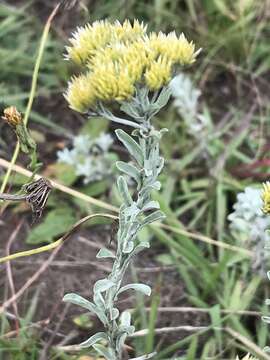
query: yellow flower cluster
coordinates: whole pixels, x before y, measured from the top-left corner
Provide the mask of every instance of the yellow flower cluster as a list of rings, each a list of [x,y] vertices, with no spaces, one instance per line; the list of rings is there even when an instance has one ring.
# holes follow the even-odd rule
[[[263,202],[263,206],[262,211],[266,214],[270,214],[270,182],[267,182],[263,184],[262,198]]]
[[[148,36],[144,25],[136,20],[131,24],[127,19],[122,25],[118,22],[112,24],[105,20],[95,22],[91,25],[79,28],[70,41],[72,46],[67,48],[67,58],[84,67],[86,71],[77,77],[73,77],[69,84],[65,97],[73,109],[80,112],[85,112],[95,105],[97,101],[122,101],[131,99],[135,92],[135,84],[145,85],[152,91],[158,90],[170,81],[175,66],[194,63],[197,53],[194,44],[188,41],[182,33],[178,38],[174,31],[168,35],[161,33],[152,33]]]

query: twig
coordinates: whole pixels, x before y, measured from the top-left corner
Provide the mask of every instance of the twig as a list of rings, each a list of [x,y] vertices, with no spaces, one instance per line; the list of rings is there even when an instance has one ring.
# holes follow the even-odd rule
[[[195,332],[204,330],[209,329],[209,326],[194,326],[185,325],[181,326],[169,327],[157,328],[153,330],[155,334],[163,334],[181,331],[191,332]],[[149,329],[143,329],[133,333],[133,334],[129,336],[130,338],[143,337],[149,334]],[[220,327],[219,327],[212,327],[211,329],[217,330],[220,331],[224,329]]]
[[[90,266],[95,268],[96,269],[106,272],[111,272],[111,268],[107,266],[103,265],[96,261],[91,261],[87,260],[89,261],[82,261],[78,262],[72,261],[55,261],[51,262],[49,266],[52,267],[64,267],[71,268],[84,266],[88,267]],[[28,262],[30,261],[26,261],[14,260],[14,263],[22,264],[32,266],[34,265],[39,266],[43,264],[43,260],[34,261]]]
[[[227,327],[226,326],[225,331],[229,334],[234,338],[239,341],[246,347],[251,350],[255,354],[260,356],[260,359],[266,360],[270,360],[270,357],[253,342],[249,339],[238,332],[229,327]]]
[[[174,314],[178,312],[183,313],[189,312],[194,313],[210,313],[211,309],[206,308],[186,307],[159,307],[157,312],[164,313],[172,313]],[[261,317],[263,313],[259,312],[250,310],[236,310],[224,309],[219,311],[223,314],[227,314],[243,316],[248,316]],[[149,311],[152,309],[148,307],[144,310]],[[129,309],[129,311],[136,311],[136,309],[132,308],[134,309]]]
[[[26,194],[20,195],[14,195],[6,193],[0,193],[0,200],[11,201],[19,201],[26,200],[27,195]]]
[[[58,320],[54,330],[45,346],[44,347],[41,354],[39,359],[42,360],[46,360],[47,358],[47,353],[52,344],[54,339],[60,328],[67,313],[69,306],[69,304],[66,304],[66,305],[63,312],[62,310],[62,313],[59,320]]]
[[[16,300],[21,296],[22,296],[25,291],[40,277],[43,272],[45,272],[50,263],[55,257],[60,250],[61,248],[61,244],[60,246],[54,249],[54,250],[48,258],[42,265],[36,273],[29,279],[27,281],[20,289],[19,291],[10,298],[4,302],[2,306],[0,308],[0,314]]]
[[[12,271],[10,262],[8,261],[6,264],[6,269],[9,286],[11,291],[11,295],[14,296],[15,292],[15,287],[13,279]],[[21,221],[12,233],[7,243],[6,250],[6,254],[8,257],[10,253],[10,249],[12,244],[16,238],[19,231],[22,225],[23,221]],[[12,304],[16,318],[15,319],[15,324],[17,336],[19,333],[19,320],[18,322],[19,317],[17,304],[15,299],[13,303]]]

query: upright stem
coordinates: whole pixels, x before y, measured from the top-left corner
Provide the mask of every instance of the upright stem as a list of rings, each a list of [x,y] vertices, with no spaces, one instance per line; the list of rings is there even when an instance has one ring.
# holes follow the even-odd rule
[[[117,293],[121,287],[125,272],[128,267],[134,253],[135,246],[139,242],[136,238],[140,229],[145,225],[142,225],[141,220],[142,212],[135,213],[135,215],[125,216],[128,212],[128,207],[121,207],[119,216],[120,224],[117,236],[117,249],[116,256],[109,279],[116,285],[107,290],[105,297],[105,301],[108,313],[115,307],[115,303],[117,299]],[[133,197],[133,204],[131,204],[129,208],[133,207],[134,203],[138,209],[142,210],[145,205],[151,200],[151,192],[154,186],[157,182],[157,178],[163,166],[163,159],[159,157],[159,144],[160,136],[156,136],[160,133],[153,128],[147,129],[147,134],[140,133],[138,132],[140,146],[143,151],[143,165],[140,170],[141,176],[141,183]],[[117,332],[118,326],[116,320],[110,320],[107,331],[110,341],[110,346],[111,350],[114,354],[116,360],[122,360],[122,349],[117,350],[116,342],[117,340]],[[135,244],[134,245],[133,249],[130,253],[126,251],[126,246],[131,243]],[[133,214],[131,210],[129,214]],[[110,314],[108,314],[108,318],[110,318]]]

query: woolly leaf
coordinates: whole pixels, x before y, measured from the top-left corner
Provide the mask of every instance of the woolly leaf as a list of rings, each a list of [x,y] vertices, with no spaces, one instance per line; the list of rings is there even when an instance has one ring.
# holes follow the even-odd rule
[[[115,258],[115,255],[109,250],[105,248],[101,248],[97,254],[96,257],[99,258]]]
[[[171,96],[172,92],[170,87],[163,87],[155,103],[158,107],[160,109],[165,106],[168,102]]]
[[[116,164],[117,168],[121,171],[129,176],[134,179],[137,183],[139,186],[141,183],[141,175],[138,169],[134,166],[130,164],[126,163],[122,161],[117,161]]]
[[[126,205],[127,206],[131,206],[131,205],[133,202],[131,195],[129,193],[127,183],[124,177],[123,176],[119,176],[117,180],[117,184],[119,192],[124,201]]]
[[[69,302],[76,305],[80,306],[88,310],[96,315],[104,325],[107,323],[107,319],[103,311],[94,304],[81,296],[74,293],[68,293],[70,294],[66,294],[63,299],[64,302]]]
[[[136,291],[138,291],[144,294],[145,295],[150,296],[151,294],[151,289],[148,285],[137,283],[132,283],[134,284],[129,284],[124,286],[121,288],[120,289],[117,294],[119,295],[121,293],[127,290],[132,289]]]
[[[141,149],[138,143],[129,135],[124,131],[121,129],[119,129],[115,131],[118,138],[123,144],[131,155],[138,163],[141,166],[143,166],[144,159],[142,150]]]
[[[140,356],[141,357],[138,357],[130,359],[131,360],[147,360],[153,357],[158,353],[154,352],[149,354],[148,354]]]
[[[112,320],[116,320],[119,316],[119,310],[117,308],[113,308],[111,312],[110,320],[111,319]]]
[[[108,340],[108,337],[106,333],[103,332],[99,332],[94,335],[90,337],[90,338],[83,342],[79,345],[82,348],[87,348],[92,346],[96,343],[101,340]]]
[[[100,293],[105,291],[109,289],[116,284],[110,280],[108,279],[101,279],[96,282],[94,286],[94,292],[97,293],[99,292]]]
[[[113,353],[111,349],[107,349],[102,345],[98,344],[94,344],[96,345],[93,345],[93,348],[101,355],[107,360],[117,360]]]
[[[126,326],[130,326],[131,322],[131,315],[129,311],[125,311],[121,314],[120,321],[121,325]]]
[[[129,254],[127,253],[131,253],[134,247],[134,243],[132,241],[128,241],[123,250],[123,252]]]
[[[142,209],[142,211],[147,211],[157,209],[161,208],[160,207],[159,202],[157,201],[149,201]]]
[[[163,212],[158,210],[159,211],[156,211],[145,217],[142,222],[141,225],[142,226],[164,219],[166,217],[164,213]]]

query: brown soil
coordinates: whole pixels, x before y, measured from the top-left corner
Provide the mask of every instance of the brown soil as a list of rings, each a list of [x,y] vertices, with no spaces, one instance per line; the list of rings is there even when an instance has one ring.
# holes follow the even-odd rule
[[[48,324],[41,326],[36,334],[40,337],[41,348],[45,349],[48,343],[59,344],[65,339],[71,339],[66,344],[74,344],[78,343],[97,331],[102,330],[99,322],[93,317],[93,326],[88,330],[81,330],[73,321],[74,317],[86,312],[75,305],[67,305],[62,301],[63,295],[69,292],[74,292],[91,299],[93,286],[96,281],[106,276],[111,266],[109,262],[98,260],[94,257],[100,247],[108,244],[109,229],[98,227],[80,230],[67,241],[57,255],[49,265],[47,269],[24,293],[17,301],[19,317],[24,318],[34,298],[38,297],[37,307],[31,322],[37,322],[48,319]],[[187,305],[185,290],[177,272],[174,268],[161,267],[155,259],[156,255],[165,250],[161,248],[154,247],[150,250],[146,250],[136,261],[134,267],[139,281],[149,284],[154,290],[153,294],[160,294],[160,307],[173,306],[183,306]],[[31,276],[39,270],[41,266],[49,257],[50,253],[41,254],[12,261],[12,271],[15,288],[15,292],[19,290]],[[189,313],[158,314],[156,327],[187,325],[200,326],[205,322],[205,317],[199,316]],[[2,229],[2,248],[0,252],[0,256],[4,256],[7,241],[18,222],[18,218],[6,213]],[[11,248],[12,253],[30,248],[30,246],[25,245],[24,239],[29,227],[25,222]],[[7,279],[5,265],[0,265],[1,281],[0,299],[1,303],[11,296]],[[122,310],[129,308],[134,308],[138,305],[135,293],[131,292],[119,300],[118,307]],[[173,335],[157,337],[157,342],[161,348],[170,344],[184,337],[187,333],[179,332]],[[127,275],[127,281],[134,279],[129,271]],[[7,311],[14,313],[14,308],[10,305]],[[144,298],[145,304],[149,304],[151,300]],[[14,323],[10,321],[12,329],[14,329]]]

